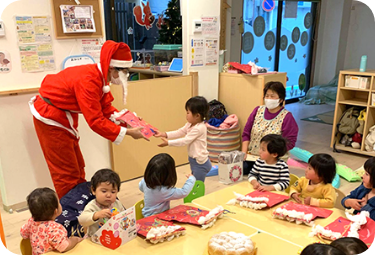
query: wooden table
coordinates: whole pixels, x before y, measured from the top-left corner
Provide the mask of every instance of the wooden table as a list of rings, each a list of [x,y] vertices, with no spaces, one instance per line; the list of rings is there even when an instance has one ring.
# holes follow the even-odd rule
[[[233,214],[226,214],[231,218],[245,224],[262,232],[283,240],[304,247],[313,242],[318,240],[316,237],[312,238],[308,236],[311,231],[311,227],[303,224],[299,225],[282,220],[273,218],[272,213],[276,208],[288,202],[286,201],[271,208],[260,210],[255,210],[242,207],[237,204],[235,205],[226,205],[227,202],[235,197],[234,192],[245,195],[253,191],[252,185],[247,181],[243,181],[243,182],[212,193],[200,198],[193,200],[193,204],[200,208],[207,209],[211,209],[221,204],[226,209],[235,213]],[[341,216],[345,217],[345,211],[334,208],[328,208],[334,212],[326,219],[319,218],[315,219],[315,223],[323,226],[327,225],[338,217]],[[276,192],[280,194],[287,194],[284,192]]]
[[[258,255],[263,255],[278,254],[280,250],[288,251],[288,254],[296,254],[302,248],[300,246],[265,233],[259,233],[257,229],[230,217],[226,214],[223,218],[218,220],[213,227],[203,230],[198,226],[187,224],[182,224],[176,223],[186,228],[186,235],[173,240],[170,242],[159,243],[154,245],[146,241],[142,238],[138,236],[133,240],[121,246],[117,250],[112,250],[94,243],[87,239],[78,244],[74,249],[65,253],[66,254],[80,254],[97,255],[108,254],[112,255],[129,254],[151,255],[160,254],[167,254],[196,255],[201,254],[206,255],[208,254],[207,247],[208,241],[214,234],[232,231],[245,234],[245,235],[250,236],[258,248]],[[192,206],[198,207],[193,204],[185,204]],[[58,252],[50,252],[50,254],[56,253]]]

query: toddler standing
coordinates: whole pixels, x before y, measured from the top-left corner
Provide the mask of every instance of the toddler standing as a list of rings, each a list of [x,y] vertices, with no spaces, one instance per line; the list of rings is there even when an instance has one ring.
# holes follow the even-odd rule
[[[261,139],[260,144],[260,148],[259,152],[260,158],[255,161],[254,165],[249,174],[249,181],[253,186],[254,189],[261,191],[281,191],[286,189],[289,185],[290,180],[290,176],[288,166],[283,160],[279,159],[280,157],[284,156],[287,151],[286,142],[284,138],[280,135],[272,134],[268,134]]]
[[[23,239],[30,239],[33,255],[37,255],[49,252],[50,251],[56,250],[60,252],[65,252],[70,250],[76,246],[82,239],[78,237],[72,237],[68,238],[66,229],[60,224],[54,221],[62,212],[62,208],[60,204],[56,193],[51,188],[37,188],[28,195],[27,200],[28,206],[32,216],[27,223],[22,226],[20,233]]]
[[[91,193],[97,197],[89,202],[85,207],[83,212],[78,218],[79,223],[84,227],[88,227],[87,235],[91,237],[112,215],[111,209],[117,208],[118,212],[124,211],[124,207],[118,199],[117,201],[117,195],[120,189],[121,182],[118,174],[110,169],[101,169],[94,174],[91,180]]]
[[[334,159],[330,155],[326,154],[316,154],[309,158],[307,170],[306,168],[305,172],[305,177],[301,177],[290,189],[290,196],[298,203],[304,202],[304,204],[313,206],[330,208],[334,207],[335,202],[337,196],[334,188],[331,184],[335,176],[336,172],[336,164]]]
[[[187,123],[183,127],[176,131],[164,132],[156,131],[155,137],[160,137],[164,141],[158,147],[173,146],[187,146],[188,150],[189,161],[192,173],[196,178],[196,179],[204,182],[207,174],[212,168],[211,162],[208,158],[207,141],[207,128],[204,122],[206,120],[209,108],[207,101],[204,97],[198,96],[190,98],[185,105]]]
[[[139,184],[139,188],[144,194],[144,207],[142,210],[143,217],[147,217],[170,209],[170,201],[186,197],[190,192],[195,184],[196,178],[192,175],[187,175],[188,180],[185,183],[181,189],[175,187],[177,181],[177,177],[174,159],[168,154],[163,153],[155,156],[149,161],[145,171],[144,177]]]

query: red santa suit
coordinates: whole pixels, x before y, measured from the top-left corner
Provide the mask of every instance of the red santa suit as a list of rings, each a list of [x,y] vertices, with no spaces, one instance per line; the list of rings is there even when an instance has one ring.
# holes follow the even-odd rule
[[[120,67],[131,67],[132,59],[129,46],[124,43],[118,43],[111,41],[106,41],[102,47],[100,59],[101,64],[90,64],[68,68],[56,74],[46,76],[39,90],[40,95],[35,97],[29,102],[31,111],[34,117],[34,126],[57,193],[60,198],[76,185],[85,181],[84,161],[79,147],[78,118],[78,114],[82,113],[91,129],[100,135],[117,144],[121,143],[126,133],[126,128],[118,126],[109,119],[112,114],[118,110],[110,104],[114,99],[107,86],[108,81],[107,77],[109,66]]]

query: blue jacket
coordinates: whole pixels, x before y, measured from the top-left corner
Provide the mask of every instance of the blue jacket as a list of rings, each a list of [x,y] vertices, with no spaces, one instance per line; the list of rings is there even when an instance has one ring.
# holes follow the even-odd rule
[[[174,200],[184,198],[190,193],[194,186],[196,179],[194,176],[190,176],[185,183],[181,189],[173,187],[173,188],[162,187],[158,187],[154,189],[148,188],[143,178],[139,184],[139,188],[144,194],[144,207],[142,210],[143,217],[147,217],[152,215],[157,214],[170,209],[170,200]]]
[[[342,199],[341,203],[345,208],[349,209],[351,209],[345,206],[345,201],[348,199],[361,199],[372,190],[370,189],[368,189],[363,186],[363,182],[359,187],[352,191],[349,195]],[[366,205],[365,206],[361,208],[361,211],[368,211],[372,220],[375,220],[375,197],[372,197],[372,198],[368,200]],[[359,211],[355,210],[353,214],[357,214]]]

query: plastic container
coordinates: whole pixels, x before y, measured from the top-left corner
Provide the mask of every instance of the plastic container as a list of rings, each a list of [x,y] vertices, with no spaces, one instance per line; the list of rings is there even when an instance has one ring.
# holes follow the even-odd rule
[[[136,68],[147,69],[151,67],[155,62],[154,57],[154,51],[152,50],[148,50],[143,49],[139,50],[131,50],[132,55],[133,59],[133,64],[132,68]]]
[[[367,61],[367,55],[363,55],[361,58],[360,67],[360,72],[364,72],[366,71]]]
[[[178,56],[178,52],[181,51],[183,45],[179,44],[163,45],[159,44],[155,44],[153,48],[155,60],[155,65],[159,65],[159,63],[167,62],[168,63],[172,62],[173,58],[177,58]]]

